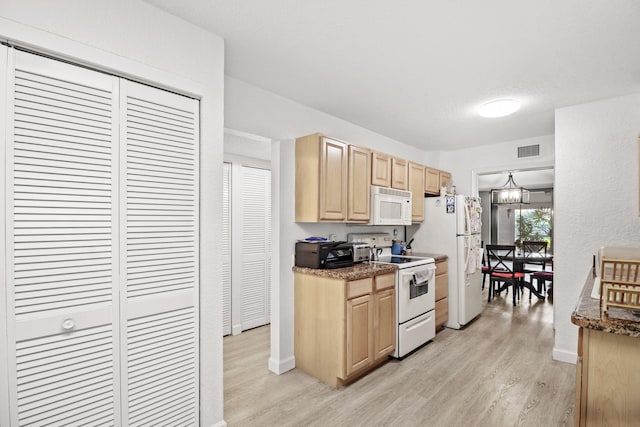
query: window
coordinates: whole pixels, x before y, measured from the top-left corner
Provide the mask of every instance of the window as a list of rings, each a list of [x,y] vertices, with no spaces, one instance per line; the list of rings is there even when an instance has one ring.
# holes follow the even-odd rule
[[[529,209],[517,209],[515,220],[515,233],[516,241],[520,242],[525,241],[548,241],[548,251],[552,253],[552,223],[552,208],[546,207]]]

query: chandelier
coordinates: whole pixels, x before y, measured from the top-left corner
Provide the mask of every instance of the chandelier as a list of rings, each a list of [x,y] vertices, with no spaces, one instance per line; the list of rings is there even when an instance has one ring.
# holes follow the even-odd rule
[[[530,191],[522,187],[518,187],[514,180],[510,171],[509,174],[508,179],[503,188],[491,190],[491,200],[493,204],[529,204],[530,195]]]

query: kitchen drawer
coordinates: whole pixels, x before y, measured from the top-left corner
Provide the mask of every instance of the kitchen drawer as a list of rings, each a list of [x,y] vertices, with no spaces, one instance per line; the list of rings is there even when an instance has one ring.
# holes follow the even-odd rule
[[[443,328],[448,319],[448,298],[444,298],[435,302],[435,313],[436,317],[435,324],[436,330]]]
[[[435,329],[436,331],[434,309],[424,314],[402,324],[398,326],[398,347],[395,353],[404,355],[421,345],[431,340],[435,337]]]
[[[364,279],[356,280],[347,282],[347,299],[349,299],[371,293],[373,289],[373,278],[366,278]]]
[[[437,275],[446,274],[448,273],[448,261],[444,261],[436,263],[436,270],[435,274]]]
[[[436,283],[435,288],[435,300],[437,301],[448,296],[448,273],[443,275],[437,275],[435,278]]]
[[[375,277],[376,290],[380,290],[394,287],[395,285],[395,274],[387,274],[383,275],[380,275]]]

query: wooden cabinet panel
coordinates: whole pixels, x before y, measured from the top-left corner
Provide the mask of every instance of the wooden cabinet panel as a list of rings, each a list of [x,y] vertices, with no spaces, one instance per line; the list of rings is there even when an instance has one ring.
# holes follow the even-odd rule
[[[393,352],[395,348],[396,335],[395,314],[395,289],[393,288],[375,293],[375,315],[374,320],[375,342],[375,348],[374,357],[376,360],[387,356]]]
[[[436,263],[435,282],[436,280],[435,289],[435,297],[436,303],[435,307],[436,315],[436,330],[441,330],[448,319],[448,261],[444,260]]]
[[[349,299],[371,293],[373,288],[373,282],[372,278],[363,278],[365,279],[355,280],[347,282],[347,298]]]
[[[435,300],[437,301],[448,296],[448,274],[444,274],[435,277],[436,284],[435,287]]]
[[[448,298],[444,298],[435,302],[436,324],[436,330],[441,330],[448,319]]]
[[[447,274],[448,272],[448,262],[449,261],[445,260],[444,261],[440,261],[436,263],[436,268],[435,275],[437,276],[443,274]]]
[[[319,218],[319,200],[320,158],[319,134],[297,138],[295,148],[295,222],[318,222]]]
[[[450,187],[452,183],[452,175],[448,172],[443,171],[439,171],[439,183],[440,187]]]
[[[296,171],[295,176],[295,222],[345,221],[347,216],[347,180],[348,152],[346,143],[325,137],[319,134],[314,134],[296,139],[295,156]]]
[[[408,174],[409,190],[412,194],[412,222],[420,222],[424,220],[424,213],[425,205],[424,200],[425,178],[425,167],[417,163],[409,162],[408,169]]]
[[[372,299],[370,295],[359,297],[347,301],[347,340],[346,359],[347,357],[346,372],[347,376],[373,362],[372,345],[373,320]]]
[[[377,291],[389,288],[395,287],[395,274],[383,274],[385,275],[380,275],[375,277],[375,290]]]
[[[346,144],[327,138],[322,138],[320,166],[320,187],[319,220],[342,220],[346,219],[347,202],[347,161],[348,156]]]
[[[578,361],[576,383],[576,396],[578,400],[575,413],[576,425],[616,425],[625,426],[638,424],[638,398],[637,393],[640,388],[640,372],[637,368],[637,362],[640,358],[640,341],[636,338],[582,327],[581,340],[579,335]]]
[[[432,168],[426,167],[425,170],[425,193],[434,194],[440,194],[440,171]]]
[[[371,173],[371,184],[376,186],[389,187],[391,186],[391,175],[392,169],[391,160],[391,156],[383,153],[376,152],[372,152]]]
[[[359,221],[368,222],[370,217],[370,187],[371,165],[371,151],[367,149],[349,145],[348,187],[348,206],[347,221]]]
[[[393,157],[392,160],[391,187],[397,189],[404,190],[408,190],[408,164],[407,160]]]

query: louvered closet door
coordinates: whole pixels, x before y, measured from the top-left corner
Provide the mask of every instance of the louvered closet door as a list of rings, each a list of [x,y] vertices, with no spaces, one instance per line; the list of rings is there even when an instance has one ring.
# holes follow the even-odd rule
[[[222,262],[223,274],[222,278],[223,286],[223,335],[227,335],[231,334],[231,251],[231,206],[231,175],[232,165],[229,163],[223,163],[223,222],[222,247]]]
[[[122,322],[124,329],[122,338],[126,356],[123,380],[123,393],[126,403],[123,424],[131,426],[198,425],[198,198],[199,106],[196,100],[124,80],[121,84],[121,177],[123,202],[121,206],[121,257],[125,287],[121,295]]]
[[[239,286],[241,286],[241,322],[243,330],[252,328],[270,323],[270,284],[271,262],[271,171],[250,167],[242,166],[240,171],[242,230],[242,253],[241,280]]]
[[[11,424],[15,426],[58,425],[119,425],[119,380],[117,258],[112,247],[117,239],[117,118],[118,79],[114,77],[22,52],[10,55],[8,95],[9,128],[7,134],[7,228],[6,232],[9,357],[11,408]]]

